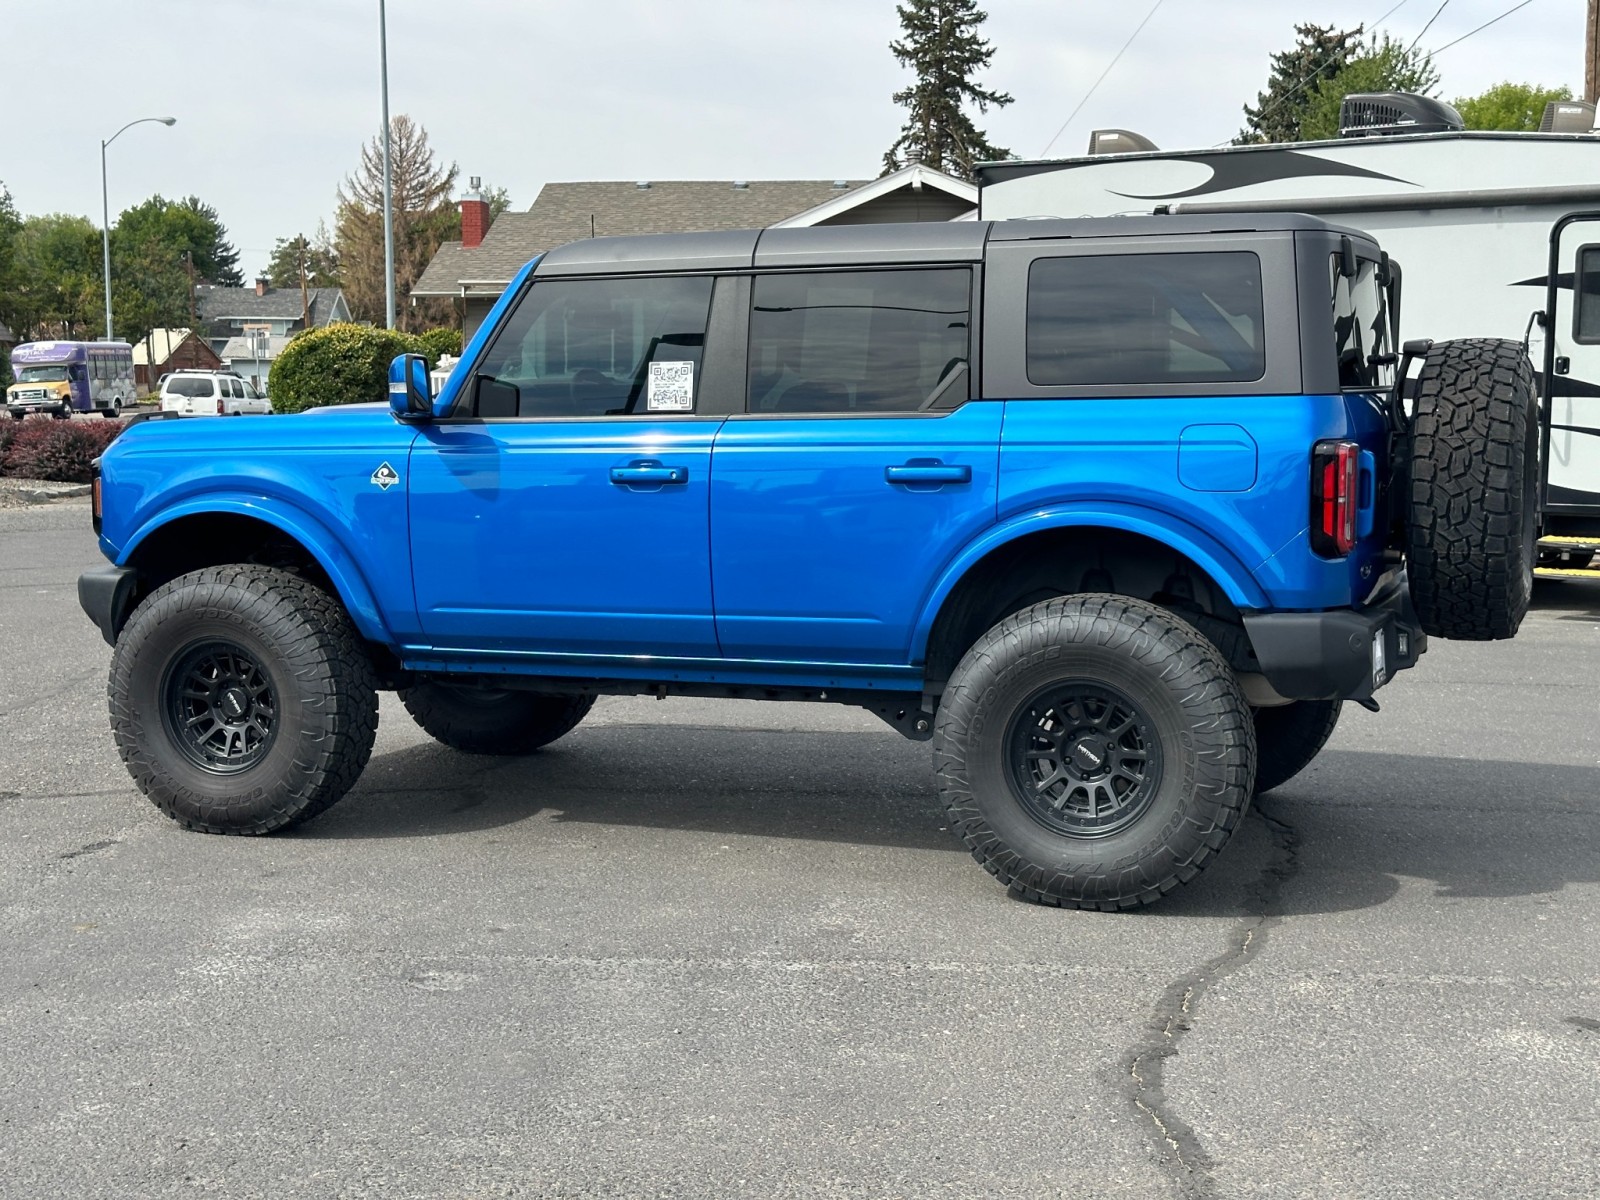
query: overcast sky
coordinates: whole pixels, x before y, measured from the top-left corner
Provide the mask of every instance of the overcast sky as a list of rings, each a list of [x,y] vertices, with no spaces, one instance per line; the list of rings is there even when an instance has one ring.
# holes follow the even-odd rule
[[[892,0],[388,0],[391,111],[420,120],[440,157],[509,190],[518,209],[529,206],[546,180],[873,177],[902,117],[888,97],[908,79],[885,47],[899,28]],[[0,176],[23,213],[66,211],[100,217],[98,141],[134,117],[173,115],[179,124],[129,129],[108,152],[112,215],[152,194],[198,195],[218,208],[249,274],[264,268],[273,241],[332,219],[335,189],[380,126],[377,0],[0,0],[6,51],[0,70],[9,121],[0,142]],[[1052,155],[1081,153],[1093,127],[1132,127],[1168,149],[1212,145],[1238,132],[1241,106],[1264,85],[1270,53],[1291,44],[1296,21],[1353,26],[1383,16],[1395,0],[1165,0],[1152,20],[1053,148]],[[989,0],[986,31],[997,52],[986,82],[1017,100],[983,122],[994,142],[1036,158],[1148,11],[1154,0]],[[1503,79],[1582,87],[1584,0],[1533,0],[1520,12],[1439,56],[1445,98],[1472,93]],[[1419,44],[1435,49],[1510,8],[1517,0],[1450,0]],[[1438,0],[1405,0],[1384,26],[1409,42],[1439,7]]]

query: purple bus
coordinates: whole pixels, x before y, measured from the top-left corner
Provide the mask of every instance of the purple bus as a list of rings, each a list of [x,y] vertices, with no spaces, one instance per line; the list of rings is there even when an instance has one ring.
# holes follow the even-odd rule
[[[6,392],[6,413],[19,420],[31,413],[48,413],[60,419],[69,418],[74,410],[87,413],[98,412],[108,418],[120,416],[123,406],[135,402],[135,388],[131,346],[125,342],[41,341],[16,345],[10,354],[14,380]]]

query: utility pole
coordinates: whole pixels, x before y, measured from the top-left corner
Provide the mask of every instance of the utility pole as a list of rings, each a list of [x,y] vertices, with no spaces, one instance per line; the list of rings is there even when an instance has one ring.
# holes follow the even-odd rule
[[[185,267],[188,280],[190,327],[192,331],[198,331],[198,325],[196,313],[195,284],[195,276],[192,251],[185,251]]]
[[[1587,0],[1584,100],[1593,103],[1600,102],[1600,0]]]
[[[385,0],[379,0],[381,77],[382,102],[383,218],[385,261],[386,328],[393,330],[396,325],[396,308],[394,262],[394,239],[392,209],[392,183],[388,84]]]
[[[310,329],[308,290],[306,264],[307,245],[303,234],[299,237],[298,252],[298,265],[302,297],[302,329]]]

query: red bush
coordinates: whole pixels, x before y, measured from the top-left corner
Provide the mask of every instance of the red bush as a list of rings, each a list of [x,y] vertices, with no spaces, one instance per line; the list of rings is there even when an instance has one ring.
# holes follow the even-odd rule
[[[32,419],[20,423],[4,421],[7,428],[0,435],[0,474],[42,480],[77,483],[89,483],[91,464],[122,431],[127,422],[102,419],[91,421],[67,421]]]

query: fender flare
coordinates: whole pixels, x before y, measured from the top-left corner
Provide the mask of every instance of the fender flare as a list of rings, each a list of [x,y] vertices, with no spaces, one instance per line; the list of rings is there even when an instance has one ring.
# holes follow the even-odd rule
[[[255,519],[274,527],[295,540],[309,552],[329,578],[362,637],[371,641],[387,643],[393,640],[358,563],[331,529],[308,513],[282,501],[269,502],[259,495],[214,493],[162,509],[143,522],[115,559],[117,566],[125,566],[147,537],[177,520],[196,515],[232,514]]]
[[[989,528],[980,536],[967,544],[945,569],[925,602],[912,636],[913,662],[925,661],[927,644],[938,616],[950,594],[978,561],[998,548],[1030,534],[1064,528],[1106,528],[1143,536],[1187,557],[1208,574],[1235,606],[1242,610],[1270,608],[1270,600],[1243,563],[1219,541],[1196,525],[1154,509],[1109,500],[1080,505],[1056,506],[1028,511]]]

